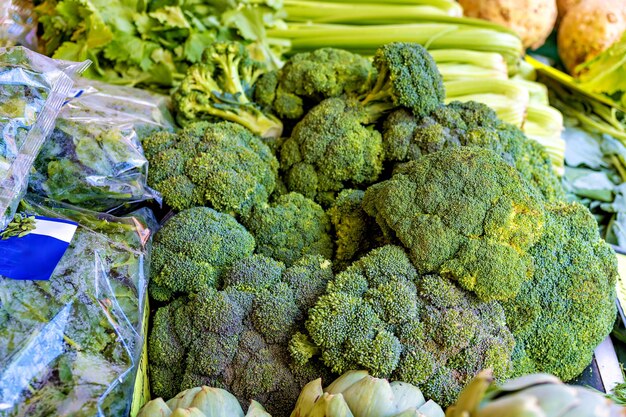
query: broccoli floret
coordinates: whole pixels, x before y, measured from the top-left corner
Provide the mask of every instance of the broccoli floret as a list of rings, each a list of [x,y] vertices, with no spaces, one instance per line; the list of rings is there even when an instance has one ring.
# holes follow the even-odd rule
[[[175,329],[174,320],[172,313],[185,303],[182,298],[164,307],[158,309],[154,315],[152,321],[152,329],[148,341],[148,348],[150,379],[152,390],[156,395],[166,398],[173,398],[179,391],[179,387],[182,381],[183,371],[180,366],[185,357],[186,350]]]
[[[204,288],[214,287],[223,271],[236,261],[248,256],[254,251],[255,243],[253,236],[230,215],[217,212],[207,207],[195,207],[181,212],[169,219],[155,235],[151,269],[150,294],[155,300],[166,301],[175,294],[196,292]]]
[[[215,42],[205,50],[200,61],[189,68],[182,82],[173,95],[173,103],[177,113],[177,121],[184,126],[200,120],[216,121],[221,119],[231,121],[244,126],[256,134],[266,137],[279,137],[282,132],[282,123],[275,117],[260,110],[259,106],[252,101],[254,84],[264,71],[262,64],[249,58],[247,51],[243,45],[237,42]]]
[[[306,254],[317,255],[330,259],[333,253],[333,246],[330,234],[330,222],[327,215],[321,207],[313,201],[297,193],[290,193],[279,197],[272,205],[265,204],[254,209],[249,217],[244,220],[244,224],[255,237],[257,244],[257,252],[283,262],[288,266]]]
[[[433,275],[420,276],[401,247],[388,245],[373,250],[330,281],[326,292],[309,311],[305,324],[306,332],[295,333],[290,342],[289,350],[295,362],[300,365],[318,357],[337,374],[353,369],[366,369],[376,377],[389,377],[418,385],[434,400],[443,405],[453,402],[458,391],[483,367],[492,366],[499,378],[507,377],[512,367],[511,355],[515,341],[507,328],[503,308],[496,302],[483,302],[444,277]],[[448,390],[438,390],[437,375],[448,375]]]
[[[474,146],[492,150],[502,156],[504,160],[519,171],[522,177],[538,188],[549,202],[564,198],[564,193],[559,180],[552,167],[549,157],[541,145],[525,136],[521,130],[498,119],[496,113],[486,105],[471,101],[468,102],[455,102],[441,106],[429,114],[420,117],[403,108],[396,110],[388,116],[383,127],[383,144],[386,160],[392,163],[404,162],[451,147]]]
[[[243,127],[234,123],[226,122],[215,123],[199,122],[174,134],[165,132],[156,134],[143,140],[143,147],[150,164],[149,185],[161,192],[165,203],[178,211],[195,206],[206,205],[219,211],[244,216],[248,214],[255,205],[266,203],[276,184],[278,162],[270,150],[259,138]]]
[[[541,372],[554,374],[564,380],[569,380],[580,374],[591,361],[594,348],[610,333],[616,316],[615,295],[615,283],[617,275],[617,266],[615,254],[608,244],[600,238],[595,220],[585,207],[577,203],[558,202],[548,207],[542,238],[529,251],[536,265],[532,280],[524,284],[517,297],[504,304],[509,325],[517,341],[516,353],[517,359],[516,375]]]
[[[374,57],[374,65],[378,72],[376,83],[372,89],[361,101],[362,105],[368,109],[368,119],[370,123],[376,121],[383,113],[398,107],[408,108],[417,117],[429,114],[443,103],[445,96],[442,78],[433,59],[424,47],[416,43],[393,42],[385,45],[378,49]]]
[[[331,98],[322,102],[311,110],[295,127],[290,138],[285,141],[281,149],[281,168],[286,171],[284,177],[289,190],[298,192],[326,206],[332,202],[334,194],[348,185],[362,185],[374,182],[382,171],[382,141],[380,133],[361,124],[364,114],[363,108],[354,100],[347,100],[340,98]]]
[[[334,266],[337,271],[341,271],[359,257],[375,247],[384,245],[384,238],[380,229],[372,217],[368,216],[362,208],[362,202],[364,195],[364,191],[347,189],[340,192],[332,205],[327,212],[334,228],[336,249],[335,253]]]
[[[325,290],[327,284],[333,277],[331,262],[319,255],[306,255],[297,261],[283,273],[283,281],[289,284],[293,290],[297,306],[303,312],[308,310]]]
[[[544,217],[544,209],[541,197],[517,172],[492,151],[473,147],[460,147],[440,151],[409,162],[397,168],[391,179],[371,186],[365,193],[363,204],[365,211],[372,216],[390,239],[397,239],[406,247],[417,270],[421,273],[437,273],[458,282],[460,286],[475,293],[483,300],[504,300],[515,296],[524,282],[532,276],[532,260],[526,251],[540,238]]]
[[[307,109],[327,98],[338,97],[344,94],[357,95],[363,94],[370,88],[375,77],[375,71],[367,58],[344,50],[331,48],[323,48],[310,52],[300,53],[291,57],[280,70],[270,72],[263,75],[257,84],[255,92],[255,98],[260,104],[273,109],[281,118],[300,119]]]
[[[292,335],[302,328],[304,309],[315,302],[316,295],[322,292],[328,280],[332,278],[330,262],[318,257],[310,256],[296,262],[292,268],[286,268],[282,262],[257,254],[236,261],[222,276],[222,285],[217,288],[206,288],[159,309],[150,335],[150,358],[153,394],[160,396],[203,384],[225,388],[234,394],[244,406],[254,399],[267,405],[268,410],[273,416],[286,417],[294,405],[301,388],[314,376],[324,375],[326,371],[320,363],[303,370],[292,368],[287,346]]]

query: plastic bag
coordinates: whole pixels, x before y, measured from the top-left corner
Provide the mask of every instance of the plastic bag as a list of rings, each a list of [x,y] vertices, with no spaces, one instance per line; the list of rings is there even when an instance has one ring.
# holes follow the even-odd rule
[[[0,46],[6,47],[16,45],[22,45],[34,50],[37,50],[37,24],[32,1],[28,0],[3,0],[0,3]]]
[[[61,110],[50,138],[44,144],[34,165],[36,171],[30,178],[30,191],[59,201],[63,201],[96,211],[109,211],[126,204],[154,199],[160,202],[160,195],[147,186],[148,163],[141,146],[140,139],[156,130],[173,130],[173,123],[167,107],[167,98],[132,88],[114,86],[83,79],[77,81],[75,96]]]
[[[12,218],[19,201],[23,196],[28,185],[28,174],[41,146],[52,129],[59,110],[73,85],[73,76],[86,68],[89,63],[76,63],[54,60],[21,47],[0,48],[0,231],[4,228]]]
[[[142,209],[128,217],[118,218],[45,201],[46,207],[31,201],[28,196],[20,208],[28,214],[73,220],[79,224],[70,245],[48,281],[13,280],[0,276],[0,417],[60,417],[125,416],[129,414],[135,377],[141,352],[143,337],[141,333],[145,305],[151,237],[156,228],[156,222],[149,209]]]

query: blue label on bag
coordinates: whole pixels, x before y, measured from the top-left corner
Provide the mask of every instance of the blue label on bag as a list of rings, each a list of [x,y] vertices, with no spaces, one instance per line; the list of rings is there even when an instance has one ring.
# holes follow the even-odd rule
[[[70,244],[78,225],[74,222],[66,220],[35,216],[35,229],[22,237],[12,237],[0,241],[0,276],[20,280],[48,280]]]

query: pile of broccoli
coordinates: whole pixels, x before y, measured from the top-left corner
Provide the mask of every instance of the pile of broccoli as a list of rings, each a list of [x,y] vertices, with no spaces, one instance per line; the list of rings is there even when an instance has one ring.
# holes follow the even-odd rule
[[[303,382],[357,368],[378,376],[414,383],[439,404],[446,406],[481,368],[492,368],[499,379],[535,372],[550,372],[566,380],[576,377],[590,361],[593,350],[610,331],[616,315],[614,286],[617,275],[616,256],[600,237],[593,218],[585,207],[568,201],[544,149],[515,127],[499,120],[491,109],[475,102],[445,104],[441,77],[426,50],[417,44],[393,43],[380,48],[372,62],[348,52],[328,49],[293,56],[282,70],[266,73],[245,88],[246,107],[231,100],[226,108],[205,93],[203,104],[230,111],[253,108],[271,119],[274,112],[285,120],[284,137],[260,137],[260,132],[231,117],[229,122],[198,122],[202,107],[182,113],[189,126],[175,134],[159,133],[143,142],[150,163],[151,185],[163,194],[165,203],[177,211],[155,237],[150,293],[157,309],[149,340],[151,382],[154,395],[167,397],[195,385],[206,384],[230,389],[243,404],[254,398],[279,417],[291,410]],[[190,76],[218,80],[226,92],[224,70],[209,64],[190,70]],[[240,60],[229,75],[231,80],[251,80],[246,60]],[[217,60],[215,47],[205,54]]]

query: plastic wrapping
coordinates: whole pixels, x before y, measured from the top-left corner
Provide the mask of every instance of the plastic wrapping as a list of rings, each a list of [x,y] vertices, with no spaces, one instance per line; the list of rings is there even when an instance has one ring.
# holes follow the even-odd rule
[[[156,130],[173,130],[173,122],[167,106],[168,98],[132,88],[109,85],[88,80],[80,79],[75,86],[74,97],[61,109],[51,136],[43,146],[35,163],[35,171],[30,180],[30,189],[37,194],[97,211],[110,211],[122,205],[152,199],[160,201],[159,193],[147,187],[148,163],[141,146],[140,139]]]
[[[144,314],[151,237],[157,225],[149,209],[142,209],[128,217],[118,218],[48,202],[33,203],[28,195],[20,210],[24,213],[76,221],[79,225],[68,249],[48,281],[13,280],[0,276],[0,416],[7,417],[108,417],[128,415],[131,406],[132,392],[143,340],[141,332]]]
[[[0,3],[0,46],[7,47],[5,46],[22,45],[34,50],[37,50],[37,24],[33,7],[33,2],[29,0],[2,0]]]
[[[88,63],[76,63],[54,60],[21,47],[0,48],[0,226],[1,231],[12,218],[16,208],[28,185],[28,174],[41,146],[52,129],[59,110],[73,85],[73,76],[87,67]]]

